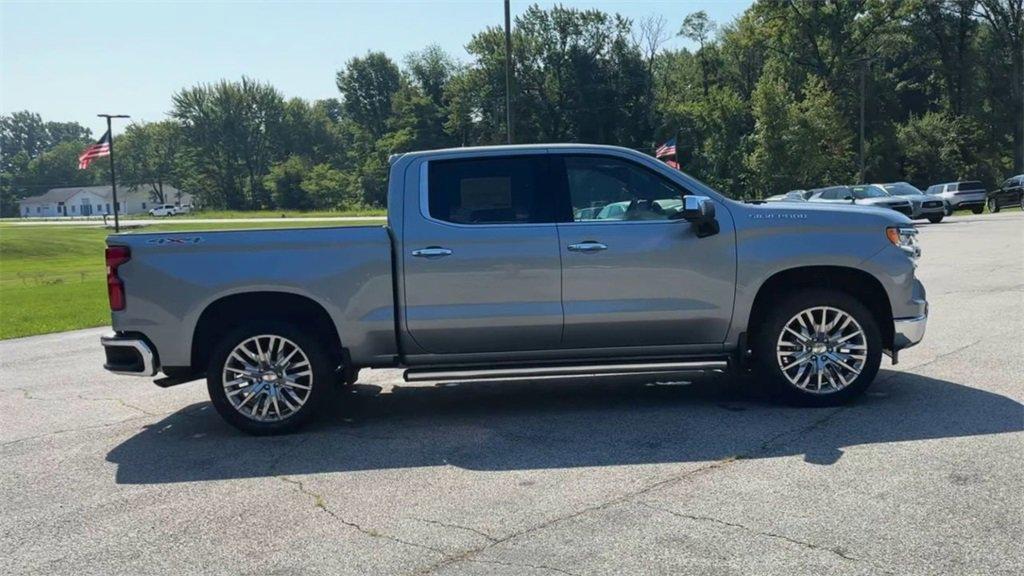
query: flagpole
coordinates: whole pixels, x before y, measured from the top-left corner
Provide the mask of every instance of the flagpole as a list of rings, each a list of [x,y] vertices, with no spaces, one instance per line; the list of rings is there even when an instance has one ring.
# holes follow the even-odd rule
[[[128,118],[131,116],[124,115],[98,114],[97,116],[106,118],[108,128],[109,140],[110,178],[111,176],[112,197],[114,208],[115,233],[119,233],[119,222],[118,211],[119,206],[117,196],[114,154],[114,139],[112,131],[112,118]]]

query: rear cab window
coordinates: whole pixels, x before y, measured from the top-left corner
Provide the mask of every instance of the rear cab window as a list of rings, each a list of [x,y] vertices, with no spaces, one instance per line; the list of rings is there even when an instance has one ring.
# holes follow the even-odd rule
[[[435,220],[466,225],[550,223],[556,221],[557,203],[550,190],[549,163],[547,155],[473,158],[431,161],[428,166],[428,215]]]

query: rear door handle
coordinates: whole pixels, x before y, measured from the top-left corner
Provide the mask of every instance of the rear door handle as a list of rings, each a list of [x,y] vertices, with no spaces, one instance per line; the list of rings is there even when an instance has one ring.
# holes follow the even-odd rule
[[[594,241],[587,241],[579,243],[568,245],[568,250],[580,252],[594,252],[606,250],[608,246],[602,243]]]
[[[432,246],[425,248],[419,249],[412,251],[412,255],[416,257],[433,258],[438,258],[451,255],[454,252],[450,249],[440,247]]]

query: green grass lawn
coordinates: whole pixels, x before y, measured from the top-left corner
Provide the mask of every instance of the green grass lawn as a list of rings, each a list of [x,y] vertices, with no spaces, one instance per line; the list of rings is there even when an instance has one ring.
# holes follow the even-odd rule
[[[90,327],[108,325],[110,321],[106,292],[104,255],[105,239],[112,231],[98,227],[86,226],[26,225],[0,224],[0,339],[11,338]],[[277,228],[290,227],[323,227],[350,224],[333,222],[295,222],[284,219],[280,222],[177,224],[173,222],[125,230],[126,233],[169,231]]]

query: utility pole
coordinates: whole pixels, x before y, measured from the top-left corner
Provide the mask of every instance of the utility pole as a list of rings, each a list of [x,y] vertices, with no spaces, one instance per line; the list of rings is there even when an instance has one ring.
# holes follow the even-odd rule
[[[511,106],[512,75],[511,34],[510,5],[510,0],[504,0],[505,38],[505,57],[506,79],[506,117],[507,143],[512,145],[513,141],[512,115]]]
[[[866,71],[868,59],[861,60],[860,77],[860,115],[859,138],[859,184],[864,184],[866,179],[865,168],[865,83]]]
[[[118,202],[117,195],[115,170],[114,155],[114,139],[112,131],[112,118],[121,118],[126,119],[131,117],[126,115],[99,114],[96,116],[106,118],[108,129],[108,133],[110,137],[109,148],[110,172],[112,191],[112,199],[114,206],[115,234],[119,232]]]

